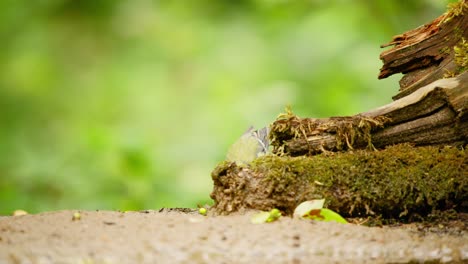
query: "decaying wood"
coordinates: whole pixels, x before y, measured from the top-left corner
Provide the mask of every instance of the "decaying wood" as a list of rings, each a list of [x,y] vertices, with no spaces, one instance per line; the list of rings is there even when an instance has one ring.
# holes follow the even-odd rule
[[[404,73],[405,75],[400,82],[400,93],[393,98],[398,99],[403,97],[430,83],[448,76],[454,76],[464,69],[455,60],[455,52],[454,47],[460,44],[463,40],[468,41],[468,16],[466,16],[466,10],[468,6],[467,0],[463,0],[458,3],[452,4],[447,12],[430,23],[400,35],[395,36],[390,43],[381,46],[384,47],[395,45],[393,48],[383,52],[380,57],[384,64],[380,71],[379,78],[385,78],[396,73]]]
[[[468,72],[465,72],[454,78],[442,79],[425,86],[408,96],[402,98],[382,107],[351,117],[339,117],[320,119],[305,118],[301,119],[293,115],[287,116],[274,122],[272,126],[272,132],[274,152],[294,156],[349,149],[364,148],[370,146],[381,148],[385,146],[400,143],[412,143],[416,145],[431,145],[442,144],[461,145],[466,144],[468,137]]]
[[[350,117],[336,117],[320,119],[308,118],[299,118],[290,113],[282,116],[272,124],[271,139],[274,153],[296,156],[308,154],[312,155],[328,151],[334,151],[372,147],[382,148],[397,143],[412,143],[416,145],[438,145],[443,144],[466,145],[468,136],[468,75],[467,71],[468,41],[468,17],[466,13],[468,5],[465,0],[451,6],[449,11],[432,22],[416,29],[394,37],[390,43],[382,46],[396,45],[391,49],[383,52],[380,57],[384,63],[379,78],[384,78],[390,75],[401,72],[405,74],[400,83],[400,92],[394,97],[396,101],[373,110]]]
[[[455,210],[459,212],[468,212],[468,159],[467,150],[453,147],[438,147],[434,146],[414,147],[408,144],[399,144],[377,151],[360,150],[322,155],[293,157],[269,155],[261,157],[248,166],[240,166],[233,162],[222,162],[212,173],[214,187],[211,196],[215,202],[214,208],[216,212],[225,214],[245,209],[270,210],[277,207],[285,214],[291,214],[299,203],[313,199],[326,199],[327,207],[338,212],[344,217],[363,217],[367,216],[413,220],[417,220],[439,210]]]
[[[388,105],[363,114],[373,116],[383,115],[387,117],[389,121],[384,129],[375,132],[372,136],[372,141],[376,147],[382,147],[388,145],[405,142],[410,142],[416,145],[455,144],[466,144],[468,136],[468,71],[455,78],[439,80],[429,85],[424,87],[409,95]]]
[[[268,210],[276,208],[289,215],[299,203],[307,200],[325,198],[329,208],[345,216],[358,217],[368,216],[414,220],[445,210],[468,212],[468,158],[466,147],[468,138],[468,19],[466,15],[467,1],[463,0],[450,7],[447,13],[428,24],[395,37],[387,46],[395,46],[381,54],[384,63],[379,78],[384,78],[397,72],[405,74],[400,83],[400,90],[392,103],[354,116],[322,118],[299,118],[290,111],[281,115],[270,127],[270,142],[273,154],[260,157],[249,164],[241,165],[227,161],[219,164],[212,173],[214,188],[212,194],[215,212],[228,213],[244,209]]]

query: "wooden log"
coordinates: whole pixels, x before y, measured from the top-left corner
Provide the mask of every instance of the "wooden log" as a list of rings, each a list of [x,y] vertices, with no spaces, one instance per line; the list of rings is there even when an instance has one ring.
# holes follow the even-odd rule
[[[382,148],[386,146],[401,143],[411,143],[417,145],[438,145],[442,144],[463,145],[467,143],[468,135],[468,72],[465,72],[454,78],[442,79],[428,85],[407,96],[379,108],[352,117],[339,117],[320,119],[306,118],[302,119],[292,114],[282,116],[272,124],[271,133],[273,152],[277,154],[295,156],[309,154],[317,154],[326,151],[335,151],[351,149],[365,148],[370,146]]]
[[[412,93],[418,89],[440,79],[448,77],[453,77],[466,70],[466,65],[460,65],[455,47],[462,45],[468,41],[468,16],[465,15],[468,8],[468,4],[466,0],[461,1],[450,5],[446,13],[429,23],[400,35],[393,37],[392,41],[381,46],[384,47],[395,45],[392,49],[383,52],[380,57],[384,64],[380,71],[379,78],[385,78],[396,73],[401,73],[405,74],[400,83],[400,92],[393,99],[398,99]]]
[[[395,46],[381,54],[384,63],[379,78],[384,78],[392,74],[401,72],[405,74],[400,83],[400,90],[392,103],[354,116],[322,118],[299,118],[290,111],[280,115],[270,128],[270,143],[273,153],[259,158],[249,164],[239,165],[227,161],[218,165],[212,173],[214,187],[211,196],[215,202],[214,207],[216,212],[223,214],[245,209],[269,210],[275,207],[290,215],[299,203],[309,199],[326,198],[327,206],[345,216],[356,217],[368,216],[409,220],[417,220],[441,210],[468,212],[468,156],[466,152],[468,137],[468,24],[466,0],[451,5],[446,13],[432,22],[416,29],[394,37],[390,43],[382,46]]]
[[[394,97],[395,101],[389,104],[370,111],[347,117],[335,117],[320,119],[300,118],[291,113],[280,116],[271,126],[271,143],[274,154],[295,156],[302,155],[313,155],[327,151],[338,151],[372,147],[382,148],[388,145],[400,143],[411,143],[417,145],[438,145],[442,144],[459,145],[466,145],[468,136],[468,72],[468,15],[467,17],[468,4],[466,0],[451,5],[447,12],[430,23],[394,37],[391,42],[382,46],[395,46],[379,56],[384,63],[378,78],[384,78],[400,72],[405,74],[400,83],[400,92]]]
[[[247,166],[239,166],[232,162],[222,162],[212,173],[214,187],[210,197],[215,201],[214,211],[225,214],[247,209],[268,210],[278,208],[285,214],[292,214],[296,206],[305,200],[326,198],[326,206],[346,217],[364,217],[369,216],[383,219],[418,220],[436,211],[451,210],[462,212],[468,212],[468,159],[467,150],[453,147],[437,147],[433,146],[415,147],[408,144],[400,144],[377,151],[355,150],[357,151],[296,157],[268,155],[259,158]]]

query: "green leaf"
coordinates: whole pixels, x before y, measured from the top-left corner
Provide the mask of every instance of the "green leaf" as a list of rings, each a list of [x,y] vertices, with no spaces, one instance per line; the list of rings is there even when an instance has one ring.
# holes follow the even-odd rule
[[[263,212],[263,211],[261,212],[256,214],[252,216],[251,221],[251,223],[256,224],[261,224],[266,222],[270,214],[268,213],[270,212]]]
[[[313,210],[318,210],[322,209],[325,201],[325,199],[319,199],[315,200],[312,200],[303,202],[296,207],[294,211],[293,216],[297,218],[301,218],[305,217],[311,213],[318,213]]]
[[[275,221],[281,217],[281,213],[278,209],[274,208],[269,212],[265,212],[263,211],[252,216],[251,221],[251,223],[255,224],[259,224],[272,222]]]
[[[318,221],[323,221],[327,222],[332,221],[340,223],[348,223],[345,219],[337,213],[329,209],[323,207],[325,199],[316,200],[306,201],[302,203],[297,206],[294,212],[294,217],[298,218],[315,220]]]
[[[328,222],[330,221],[334,221],[338,223],[348,223],[342,216],[335,212],[329,209],[325,208],[324,208],[320,210],[320,216],[324,217],[322,219],[318,219],[316,220]]]
[[[269,213],[269,216],[267,220],[266,219],[267,224],[268,222],[272,222],[275,221],[281,217],[281,212],[277,209],[276,208],[272,209]]]

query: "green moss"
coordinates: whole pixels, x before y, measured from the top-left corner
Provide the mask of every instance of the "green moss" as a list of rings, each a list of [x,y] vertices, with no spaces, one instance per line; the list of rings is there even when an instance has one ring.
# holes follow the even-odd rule
[[[353,153],[342,153],[331,155],[319,155],[311,157],[288,157],[268,156],[262,157],[254,161],[251,166],[252,172],[263,176],[265,191],[271,194],[269,198],[285,201],[284,195],[290,193],[307,199],[324,198],[329,202],[328,208],[336,211],[345,216],[355,216],[372,215],[387,218],[400,218],[408,219],[426,215],[436,209],[447,209],[468,210],[467,205],[460,202],[468,200],[468,163],[466,151],[450,147],[441,148],[433,147],[415,147],[404,144],[390,147],[382,151],[357,151]],[[276,206],[288,212],[295,209],[283,204],[276,204]]]
[[[448,4],[446,13],[445,14],[444,13],[445,17],[442,21],[442,23],[446,23],[450,21],[455,17],[462,15],[468,7],[468,2],[467,4],[466,0],[461,0],[458,2],[454,3],[450,3]]]
[[[333,149],[326,150],[339,150],[352,149],[357,145],[365,143],[368,147],[373,148],[371,136],[371,131],[377,128],[382,128],[389,119],[383,116],[375,117],[356,116],[344,117],[333,117],[325,119],[304,118],[300,118],[293,114],[291,110],[287,109],[287,114],[281,114],[271,126],[270,139],[270,143],[273,147],[273,153],[278,155],[289,154],[289,150],[285,149],[285,142],[297,139],[307,140],[308,136],[329,135],[334,135],[336,139],[336,144]],[[320,152],[323,150],[313,148],[309,145],[309,153],[315,153]]]
[[[444,69],[444,73],[443,78],[452,78],[457,76],[457,74],[446,69]]]
[[[453,30],[453,35],[454,35],[453,39],[461,39],[463,36],[464,30],[459,27],[455,27]]]
[[[454,46],[454,61],[457,65],[458,67],[457,72],[459,73],[463,72],[468,69],[468,42],[463,38],[461,38],[460,43],[459,41],[458,45]]]
[[[226,175],[229,170],[231,170],[236,167],[236,164],[233,162],[228,161],[224,161],[222,162],[216,166],[216,168],[212,171],[211,175],[213,180],[215,181],[219,178],[218,177]]]
[[[440,54],[445,55],[449,55],[451,51],[449,47],[443,47],[445,48],[441,48],[439,51]]]

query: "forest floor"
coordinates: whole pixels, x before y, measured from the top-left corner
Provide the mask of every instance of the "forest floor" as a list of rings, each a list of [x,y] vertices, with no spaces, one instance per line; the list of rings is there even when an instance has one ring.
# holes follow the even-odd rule
[[[79,211],[80,218],[73,215],[78,211],[70,210],[18,216],[0,216],[0,263],[254,263],[397,263],[433,261],[437,262],[464,263],[468,262],[468,214],[460,214],[459,219],[433,225],[419,223],[378,227],[370,227],[354,224],[340,224],[332,222],[320,222],[282,217],[273,223],[253,224],[249,221],[254,212],[225,216],[203,216],[191,209],[164,209],[157,211],[124,212],[110,211]]]

